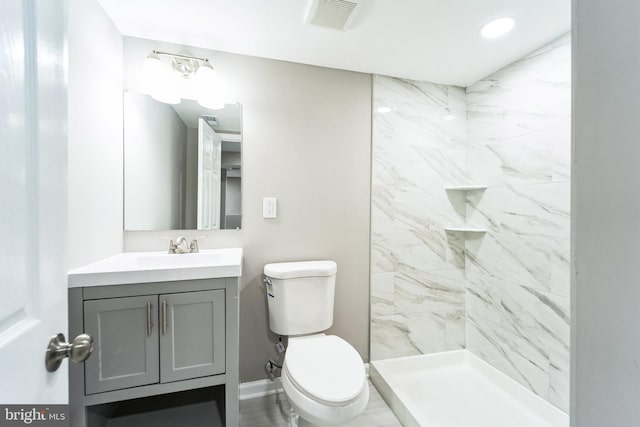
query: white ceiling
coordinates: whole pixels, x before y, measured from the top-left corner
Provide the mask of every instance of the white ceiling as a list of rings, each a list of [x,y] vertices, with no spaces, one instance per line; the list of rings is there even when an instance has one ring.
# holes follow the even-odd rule
[[[343,32],[305,24],[304,19],[311,0],[98,0],[123,35],[183,44],[242,54],[335,68],[464,86],[468,86],[568,31],[570,27],[570,0],[364,0],[360,12],[351,28]],[[515,17],[516,27],[510,34],[494,40],[483,39],[477,34],[481,25],[495,18],[505,16]]]

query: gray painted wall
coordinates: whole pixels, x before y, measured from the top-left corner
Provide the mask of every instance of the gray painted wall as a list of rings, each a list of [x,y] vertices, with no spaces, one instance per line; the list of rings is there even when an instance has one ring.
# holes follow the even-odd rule
[[[637,0],[604,1],[600,0],[573,0],[573,7],[573,137],[572,176],[572,320],[572,359],[571,426],[588,427],[615,426],[623,427],[640,425],[640,407],[637,402],[640,395],[640,271],[637,264],[640,251],[640,204],[635,189],[640,181],[640,145],[637,138],[640,133],[640,33],[637,26],[640,21],[640,5]]]
[[[366,361],[369,356],[369,256],[371,129],[371,75],[184,47],[134,38],[124,38],[125,89],[139,91],[141,83],[138,78],[144,59],[152,49],[209,57],[221,77],[234,83],[238,101],[243,105],[243,214],[242,231],[226,230],[210,233],[201,243],[201,248],[242,246],[245,250],[240,307],[240,362],[241,382],[265,378],[264,363],[275,354],[273,344],[276,338],[270,334],[265,299],[261,282],[263,265],[270,262],[321,259],[334,259],[338,265],[334,326],[328,331],[344,338],[354,346]],[[188,239],[203,233],[195,231],[164,232],[125,232],[124,251],[163,250],[167,244],[158,237],[185,235]],[[262,219],[262,197],[278,197],[278,218],[273,220]]]

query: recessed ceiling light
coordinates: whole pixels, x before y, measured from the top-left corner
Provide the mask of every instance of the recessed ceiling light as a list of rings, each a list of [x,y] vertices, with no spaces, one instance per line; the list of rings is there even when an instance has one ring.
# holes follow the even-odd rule
[[[507,33],[513,29],[515,24],[514,18],[506,17],[502,17],[494,20],[486,24],[480,29],[480,33],[483,37],[491,39],[501,36]]]
[[[385,114],[389,113],[394,110],[392,109],[394,108],[387,106],[381,106],[383,107],[378,107],[376,110],[378,113]]]

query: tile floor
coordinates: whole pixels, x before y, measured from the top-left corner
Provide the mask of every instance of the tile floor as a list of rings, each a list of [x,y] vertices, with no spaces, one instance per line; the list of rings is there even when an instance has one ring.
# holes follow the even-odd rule
[[[240,427],[288,427],[288,420],[285,412],[290,407],[283,392],[279,394],[260,398],[245,400],[240,402]],[[402,427],[393,413],[386,404],[376,389],[370,382],[370,395],[369,402],[365,411],[357,418],[344,427]]]

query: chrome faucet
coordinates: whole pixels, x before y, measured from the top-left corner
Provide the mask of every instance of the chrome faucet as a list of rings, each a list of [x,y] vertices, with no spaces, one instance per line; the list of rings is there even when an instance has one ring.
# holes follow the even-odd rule
[[[206,237],[207,236],[199,236],[195,238],[189,244],[184,236],[180,236],[174,241],[169,238],[169,247],[168,254],[176,254],[197,253],[199,252],[198,239]]]

